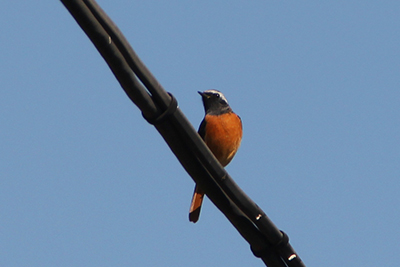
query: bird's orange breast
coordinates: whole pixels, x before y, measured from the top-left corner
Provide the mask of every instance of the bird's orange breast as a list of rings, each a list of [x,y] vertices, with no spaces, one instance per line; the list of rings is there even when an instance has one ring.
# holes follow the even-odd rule
[[[206,115],[205,120],[206,121],[205,130],[204,140],[207,145],[221,164],[221,165],[226,166],[230,162],[237,151],[240,145],[242,137],[242,125],[240,117],[233,113],[226,113],[221,115]]]

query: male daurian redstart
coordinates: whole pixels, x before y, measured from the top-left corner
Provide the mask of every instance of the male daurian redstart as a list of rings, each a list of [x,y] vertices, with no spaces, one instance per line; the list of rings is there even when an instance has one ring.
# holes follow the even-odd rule
[[[198,132],[208,147],[220,163],[224,168],[232,160],[240,145],[242,137],[242,125],[240,117],[233,112],[224,95],[219,90],[207,90],[203,92],[197,92],[202,96],[205,112],[205,116],[200,125]],[[203,190],[196,185],[195,188],[189,212],[189,220],[194,223],[198,221],[203,200],[204,194]]]

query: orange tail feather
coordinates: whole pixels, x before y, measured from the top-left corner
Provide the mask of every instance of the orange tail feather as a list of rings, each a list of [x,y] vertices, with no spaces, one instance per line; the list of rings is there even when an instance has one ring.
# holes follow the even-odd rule
[[[198,221],[200,214],[200,212],[204,196],[204,192],[196,185],[195,187],[189,213],[189,221],[195,223]]]

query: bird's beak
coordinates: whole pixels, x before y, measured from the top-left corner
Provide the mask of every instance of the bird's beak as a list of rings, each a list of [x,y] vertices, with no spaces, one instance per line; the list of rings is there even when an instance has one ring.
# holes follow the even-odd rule
[[[197,92],[204,98],[208,98],[211,97],[207,94],[203,92],[199,91]]]

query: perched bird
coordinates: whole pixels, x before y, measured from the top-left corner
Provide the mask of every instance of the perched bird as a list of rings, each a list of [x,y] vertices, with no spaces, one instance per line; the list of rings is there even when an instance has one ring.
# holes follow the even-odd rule
[[[224,95],[219,90],[207,90],[203,92],[198,92],[202,97],[205,112],[205,116],[200,125],[198,132],[208,147],[222,166],[228,165],[237,151],[240,145],[242,137],[242,125],[240,117],[233,112]],[[189,220],[194,223],[198,221],[203,200],[204,195],[204,191],[196,184],[189,212]]]

